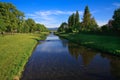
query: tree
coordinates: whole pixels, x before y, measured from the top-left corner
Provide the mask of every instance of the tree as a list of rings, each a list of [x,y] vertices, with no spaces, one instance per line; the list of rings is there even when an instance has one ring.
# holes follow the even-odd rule
[[[6,29],[5,24],[3,20],[4,19],[0,19],[0,31],[2,35],[4,33]]]
[[[17,27],[19,27],[19,23],[20,23],[22,19],[23,21],[24,14],[18,10],[17,10],[15,6],[10,3],[6,3],[0,2],[0,17],[3,21],[4,24],[5,22],[6,31],[9,32],[16,32],[17,31]]]
[[[120,31],[120,8],[118,8],[118,9],[114,11],[113,20],[112,25],[113,23],[113,30],[117,32]]]
[[[80,21],[79,17],[79,13],[80,12],[76,11],[75,18],[75,25],[79,23]]]
[[[35,31],[44,32],[48,32],[48,29],[42,24],[37,23],[36,26],[36,27]]]
[[[79,13],[80,12],[76,11],[75,18],[74,30],[77,32],[79,30],[80,26],[80,24]]]
[[[89,29],[90,27],[90,31],[96,31],[98,27],[97,23],[94,18],[95,17],[91,18],[90,25]]]
[[[83,21],[84,25],[87,25],[85,26],[89,25],[91,17],[90,10],[89,12],[89,7],[87,6],[86,5],[83,17]]]
[[[101,26],[102,33],[103,32],[108,32],[109,31],[109,27],[106,25],[105,25]]]
[[[91,14],[88,6],[86,6],[85,9],[83,17],[83,20],[82,24],[81,22],[82,26],[81,30],[84,31],[88,31],[95,30],[98,26],[94,18],[91,18]]]
[[[30,28],[27,22],[27,20],[24,20],[23,23],[22,32],[25,33],[29,33]]]
[[[26,23],[29,27],[29,32],[33,32],[35,30],[36,24],[34,20],[30,18],[29,17],[26,21]]]
[[[63,22],[58,29],[58,32],[65,32],[68,27],[68,24],[65,22]]]

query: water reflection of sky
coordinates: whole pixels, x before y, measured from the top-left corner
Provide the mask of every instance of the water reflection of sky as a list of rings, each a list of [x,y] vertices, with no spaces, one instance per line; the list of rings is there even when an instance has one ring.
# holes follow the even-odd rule
[[[107,55],[102,54],[90,49],[84,48],[86,47],[79,46],[68,41],[59,39],[59,37],[52,34],[50,34],[46,39],[46,40],[38,45],[34,51],[26,66],[25,71],[24,71],[22,80],[108,80],[119,79],[120,73],[120,60]]]

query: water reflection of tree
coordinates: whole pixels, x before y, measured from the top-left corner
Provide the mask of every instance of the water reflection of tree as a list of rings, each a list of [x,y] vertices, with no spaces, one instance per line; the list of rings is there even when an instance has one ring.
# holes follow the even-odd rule
[[[79,46],[76,44],[70,43],[69,41],[68,46],[68,48],[71,55],[77,59],[80,57],[78,56],[81,56],[83,60],[84,65],[87,66],[89,64],[96,54],[96,51],[94,51],[90,49],[84,48],[86,47]]]
[[[65,39],[59,37],[62,43],[63,47],[67,47],[68,41]]]
[[[113,75],[117,78],[120,79],[120,57],[118,57],[106,54],[102,54],[102,56],[110,60],[111,71],[112,75]]]

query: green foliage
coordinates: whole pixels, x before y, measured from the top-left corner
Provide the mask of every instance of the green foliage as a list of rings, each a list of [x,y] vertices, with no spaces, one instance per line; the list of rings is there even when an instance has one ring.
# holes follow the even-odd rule
[[[90,11],[88,6],[86,6],[85,9],[83,17],[82,28],[81,26],[81,31],[92,31],[96,30],[98,26],[94,18],[91,18],[91,16]]]
[[[17,27],[19,27],[23,19],[24,15],[23,13],[16,9],[16,7],[10,3],[4,3],[0,2],[0,18],[2,19],[2,23],[1,27],[5,29],[6,29],[7,32],[17,32]]]
[[[120,8],[114,11],[113,20],[113,27],[114,31],[118,32],[119,30],[120,32]]]
[[[105,25],[101,26],[102,33],[103,32],[108,32],[109,31],[109,27],[106,25]]]
[[[71,33],[72,31],[73,33],[72,28],[69,28],[65,29],[66,34],[67,33]]]
[[[36,24],[34,20],[29,18],[26,20],[26,23],[29,27],[29,32],[33,32],[35,30]]]
[[[119,55],[120,57],[120,44],[119,46],[120,42],[120,38],[119,37],[111,36],[98,35],[92,34],[86,34],[80,33],[78,34],[70,33],[68,34],[57,34],[60,36],[72,41],[77,43],[78,44],[85,45],[85,46],[100,50],[104,52],[107,52],[115,55]]]
[[[65,32],[68,27],[68,24],[65,22],[63,22],[60,26],[57,31],[60,32]]]
[[[91,18],[91,14],[90,13],[88,5],[87,7],[86,5],[83,17],[83,21],[80,23],[79,13],[77,10],[75,14],[74,12],[73,14],[69,16],[68,21],[68,29],[67,27],[66,32],[76,32],[87,31],[97,31],[98,30],[98,26],[94,18]],[[59,31],[60,33],[62,30],[62,28],[58,29]],[[60,31],[60,29],[61,29],[61,30]],[[71,31],[71,30],[72,30],[73,31]]]
[[[48,29],[42,24],[36,24],[36,28],[35,31],[46,32],[48,32]]]
[[[80,12],[76,11],[75,18],[75,25],[79,23],[80,21],[79,17],[79,13]]]
[[[75,14],[74,13],[69,17],[68,22],[68,27],[71,28],[75,25]]]
[[[79,12],[77,10],[75,14],[74,12],[68,19],[68,28],[71,28],[66,30],[67,32],[71,32],[75,31],[77,32],[79,30],[80,26],[80,25]],[[72,28],[72,31],[71,30]]]
[[[6,29],[5,24],[3,20],[4,19],[0,19],[0,32],[5,32]]]
[[[91,18],[90,24],[89,27],[90,31],[96,31],[98,27],[97,23],[94,18]]]
[[[0,2],[0,31],[1,33],[5,32],[18,33],[16,32],[21,33],[25,33],[39,31],[43,31],[41,32],[45,31],[49,31],[48,30],[44,25],[40,26],[42,27],[41,30],[37,30],[38,26],[36,26],[36,24],[34,20],[29,18],[26,20],[24,18],[24,13],[20,12],[22,11],[17,10],[15,6],[10,3],[6,3]]]
[[[91,19],[91,15],[89,9],[88,5],[87,7],[86,5],[83,17],[83,22],[81,22],[85,25],[82,26],[88,27],[90,24]]]

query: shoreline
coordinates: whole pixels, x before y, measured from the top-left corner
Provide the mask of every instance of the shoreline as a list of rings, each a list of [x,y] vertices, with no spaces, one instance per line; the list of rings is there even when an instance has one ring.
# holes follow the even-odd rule
[[[90,40],[91,36],[94,36],[96,35],[88,34],[84,34],[78,33],[80,34],[76,33],[78,34],[70,33],[71,34],[67,33],[54,33],[57,35],[70,41],[78,44],[89,48],[97,50],[101,52],[103,52],[107,54],[109,54],[115,56],[120,56],[120,50],[119,52],[120,48],[117,52],[114,48],[113,46],[112,49],[114,50],[110,50],[109,46],[105,46],[102,44],[95,42],[98,44],[94,44],[94,41],[92,41],[93,40],[95,39],[93,39],[90,41],[85,39],[84,38],[84,42],[82,38],[82,37],[80,39],[80,35],[81,36],[85,36],[89,37]],[[104,36],[103,34],[102,36],[100,36],[100,38],[101,37]],[[107,43],[103,43],[106,45],[107,45]],[[97,34],[97,37],[99,37],[99,34],[98,36]],[[118,44],[116,44],[116,45],[120,45]],[[89,36],[87,35],[91,35]],[[108,35],[108,37],[109,37],[109,36]],[[119,39],[120,39],[120,38],[119,37]],[[85,42],[85,40],[86,40],[86,41]],[[98,42],[99,42],[99,41],[98,40]],[[101,46],[102,45],[104,46]],[[114,44],[114,45],[115,45],[115,44]]]

